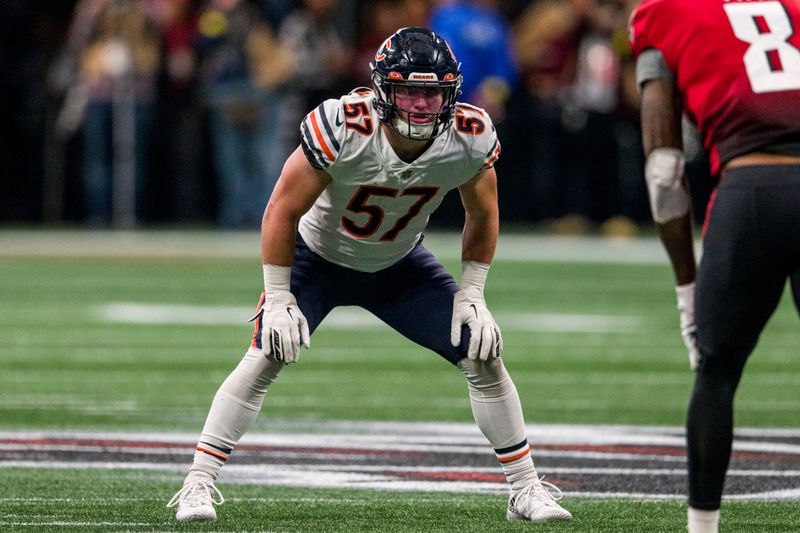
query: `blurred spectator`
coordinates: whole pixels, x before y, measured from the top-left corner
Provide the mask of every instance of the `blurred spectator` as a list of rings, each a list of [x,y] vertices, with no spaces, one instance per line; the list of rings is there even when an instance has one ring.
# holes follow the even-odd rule
[[[498,136],[501,143],[505,143],[507,136],[503,123],[506,115],[506,105],[517,83],[517,76],[510,25],[497,8],[498,2],[490,0],[439,0],[430,15],[429,27],[447,41],[460,64],[463,80],[459,101],[474,104],[486,110],[498,128]],[[463,211],[460,198],[456,191],[450,191],[432,218],[431,224],[458,227],[463,223]],[[504,209],[504,194],[510,190],[499,185],[501,209]],[[498,171],[503,177],[502,168],[498,165]]]
[[[145,182],[148,146],[147,141],[151,123],[153,99],[160,58],[160,44],[154,24],[146,15],[145,2],[134,0],[106,0],[94,20],[91,36],[81,55],[81,82],[86,91],[87,101],[84,122],[84,179],[87,219],[91,224],[104,225],[112,219],[112,193],[114,197],[113,206],[117,223],[128,226],[135,222],[135,209],[141,207]],[[93,9],[98,5],[89,1],[86,8]]]
[[[197,97],[197,60],[194,48],[197,28],[197,14],[190,0],[149,0],[151,16],[156,22],[159,30],[164,59],[160,75],[155,118],[153,160],[157,162],[157,168],[152,171],[149,204],[151,218],[176,218],[180,220],[206,220],[213,209],[209,191],[214,189],[211,173],[203,172],[204,156],[204,135],[202,109]]]
[[[563,199],[559,197],[564,187],[561,166],[567,145],[561,122],[561,105],[559,96],[574,77],[575,66],[576,32],[579,20],[569,0],[542,0],[529,6],[514,24],[514,43],[520,78],[520,90],[514,91],[507,105],[508,115],[502,126],[503,156],[498,163],[500,207],[505,219],[521,221],[538,221],[558,218],[564,214]]]
[[[363,3],[360,16],[360,26],[362,30],[352,56],[350,69],[353,76],[355,85],[371,87],[371,71],[370,64],[374,62],[375,53],[385,40],[387,35],[391,35],[401,27],[424,27],[428,25],[430,9],[430,3],[425,0],[379,0]]]
[[[623,0],[545,0],[530,7],[521,17],[516,28],[518,54],[526,93],[518,95],[513,104],[522,111],[512,117],[513,124],[508,127],[517,133],[508,149],[528,155],[527,161],[517,160],[531,177],[530,185],[521,184],[534,203],[531,215],[538,220],[555,220],[553,228],[560,232],[579,233],[587,230],[593,223],[609,223],[602,229],[617,233],[636,232],[629,219],[643,220],[646,216],[646,196],[641,184],[641,152],[637,126],[626,118],[627,109],[631,109],[629,71],[623,68],[622,56],[628,52],[626,46],[619,44],[626,28],[626,7]],[[516,211],[523,211],[522,206],[515,204]],[[529,150],[520,149],[527,143]]]
[[[509,24],[497,9],[497,2],[489,0],[443,0],[434,10],[431,15],[430,27],[449,43],[455,56],[460,63],[463,79],[461,100],[471,103],[485,109],[496,124],[501,123],[505,115],[505,106],[517,82],[517,74],[514,59],[514,51]]]
[[[281,138],[285,120],[286,83],[293,73],[294,63],[286,48],[278,40],[256,6],[243,0],[208,0],[200,13],[198,47],[201,58],[200,79],[205,102],[208,107],[210,130],[219,188],[218,224],[224,228],[256,227],[260,225],[264,206],[279,176],[282,162],[288,154]]]
[[[2,183],[0,219],[60,221],[86,216],[95,223],[106,224],[115,206],[137,206],[137,215],[152,220],[206,221],[216,213],[220,226],[251,227],[259,225],[263,204],[280,172],[279,164],[297,143],[299,116],[318,101],[370,83],[369,63],[385,36],[405,26],[430,26],[450,40],[466,76],[461,99],[486,108],[494,116],[505,154],[498,164],[501,215],[505,221],[551,221],[554,230],[580,233],[596,226],[614,232],[630,231],[630,222],[650,222],[643,180],[636,83],[625,36],[627,13],[638,0],[372,0],[69,0],[65,2],[0,1],[0,67],[2,71],[0,109],[11,131],[0,155],[14,178]],[[459,199],[447,198],[430,223],[435,227],[460,225]],[[700,145],[687,156],[688,179],[708,174],[707,156]],[[710,183],[701,179],[692,189],[699,221]],[[113,186],[122,176],[136,191]],[[513,38],[509,38],[508,20],[513,20]]]
[[[194,81],[195,69],[195,61],[193,45],[196,23],[196,17],[191,8],[191,0],[149,0],[149,10],[151,17],[155,22],[160,33],[164,52],[164,67],[168,87],[183,91],[189,88]]]
[[[299,6],[301,0],[260,0],[260,5],[262,10],[265,14],[266,18],[272,29],[276,30],[280,27],[287,16]]]
[[[337,0],[303,0],[303,7],[290,14],[284,21],[280,29],[280,39],[291,51],[296,60],[297,68],[291,81],[292,91],[300,97],[301,101],[297,118],[297,124],[310,107],[328,98],[337,98],[351,89],[352,82],[349,72],[351,52],[344,44],[334,24],[334,12],[337,7]]]
[[[575,78],[562,95],[562,122],[567,134],[567,139],[574,153],[566,158],[562,173],[569,186],[566,205],[569,222],[584,220],[588,222],[602,223],[619,209],[621,190],[619,183],[615,129],[621,71],[620,58],[613,47],[612,36],[616,27],[624,28],[626,24],[622,2],[618,0],[572,0],[581,22],[578,32]]]
[[[41,183],[36,180],[41,173],[42,154],[39,148],[41,142],[37,137],[42,127],[41,105],[43,89],[35,83],[41,78],[41,66],[45,59],[36,37],[42,25],[35,12],[34,8],[28,0],[7,0],[0,3],[0,120],[2,124],[0,148],[0,166],[4,175],[0,183],[0,220],[15,219],[24,219],[37,216],[40,204],[37,199],[41,193]]]

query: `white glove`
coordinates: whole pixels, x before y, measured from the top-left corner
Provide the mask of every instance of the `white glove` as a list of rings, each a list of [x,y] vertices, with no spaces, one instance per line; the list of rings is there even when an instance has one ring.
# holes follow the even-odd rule
[[[451,324],[451,344],[458,347],[461,342],[461,329],[463,324],[468,325],[470,332],[470,340],[467,355],[470,359],[477,359],[486,360],[492,357],[499,357],[503,348],[503,343],[499,328],[488,309],[485,302],[482,290],[477,287],[467,287],[456,292],[454,296],[453,312]]]
[[[288,290],[273,290],[266,293],[264,302],[261,309],[262,317],[262,348],[265,356],[272,355],[275,360],[290,363],[296,362],[299,358],[301,346],[310,348],[310,336],[307,321],[297,305],[295,297]]]
[[[695,321],[695,282],[675,287],[680,318],[680,325],[682,338],[688,352],[690,367],[693,371],[697,369],[700,359],[700,354],[697,345],[697,340],[696,336],[697,328]]]

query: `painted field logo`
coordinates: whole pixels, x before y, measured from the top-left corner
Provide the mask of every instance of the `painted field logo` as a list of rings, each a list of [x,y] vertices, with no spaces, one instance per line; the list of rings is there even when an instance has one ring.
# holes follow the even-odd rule
[[[472,425],[466,424],[319,422],[319,433],[282,433],[246,436],[219,477],[221,482],[307,487],[357,488],[406,491],[506,493],[507,485],[488,444]],[[537,469],[564,490],[566,496],[684,499],[686,480],[684,437],[682,429],[627,426],[528,426]],[[106,434],[39,432],[30,434],[2,432],[0,436],[0,467],[151,470],[171,472],[180,478],[193,454],[196,436],[187,434]],[[799,430],[744,430],[737,432],[731,466],[726,482],[726,494],[732,499],[797,499],[800,495],[800,457]]]

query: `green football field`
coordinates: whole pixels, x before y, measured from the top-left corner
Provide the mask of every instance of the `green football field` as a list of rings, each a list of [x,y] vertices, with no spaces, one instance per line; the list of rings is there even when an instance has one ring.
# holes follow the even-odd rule
[[[38,232],[5,229],[0,234],[0,433],[11,443],[14,435],[86,433],[198,434],[213,394],[249,344],[252,316],[262,285],[257,234],[193,232],[87,233],[71,231]],[[487,301],[504,334],[506,365],[518,387],[528,424],[682,426],[692,380],[678,330],[672,276],[656,240],[614,241],[511,235],[502,238],[486,289]],[[0,530],[443,531],[680,531],[684,526],[683,498],[652,500],[566,497],[564,504],[577,517],[573,523],[543,526],[505,522],[503,495],[285,487],[245,484],[227,486],[220,521],[212,525],[178,526],[164,504],[178,486],[183,475],[163,471],[66,468],[62,465],[16,466],[0,444]],[[270,428],[299,422],[312,429],[316,422],[471,422],[463,376],[447,363],[355,309],[336,310],[313,336],[311,348],[273,384],[252,433],[269,433]],[[800,409],[800,340],[796,312],[787,291],[744,374],[736,399],[736,428],[797,428]],[[800,531],[797,496],[773,501],[727,501],[723,508],[723,531]],[[457,235],[434,234],[425,241],[452,273],[459,268]],[[792,432],[785,446],[798,444]]]

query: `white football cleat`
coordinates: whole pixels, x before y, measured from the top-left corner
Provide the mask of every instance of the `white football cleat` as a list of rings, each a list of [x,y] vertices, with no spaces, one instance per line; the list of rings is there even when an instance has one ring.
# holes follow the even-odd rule
[[[555,521],[569,521],[573,516],[556,502],[562,498],[562,493],[560,489],[551,483],[542,481],[538,478],[525,488],[512,492],[509,498],[507,516],[507,520],[523,520],[536,522]],[[556,497],[551,494],[550,489],[554,490]]]
[[[177,506],[176,519],[180,521],[215,521],[217,517],[214,504],[220,505],[224,502],[224,498],[213,482],[212,478],[206,473],[192,472],[187,477],[182,488],[173,496],[167,504],[168,508]]]

